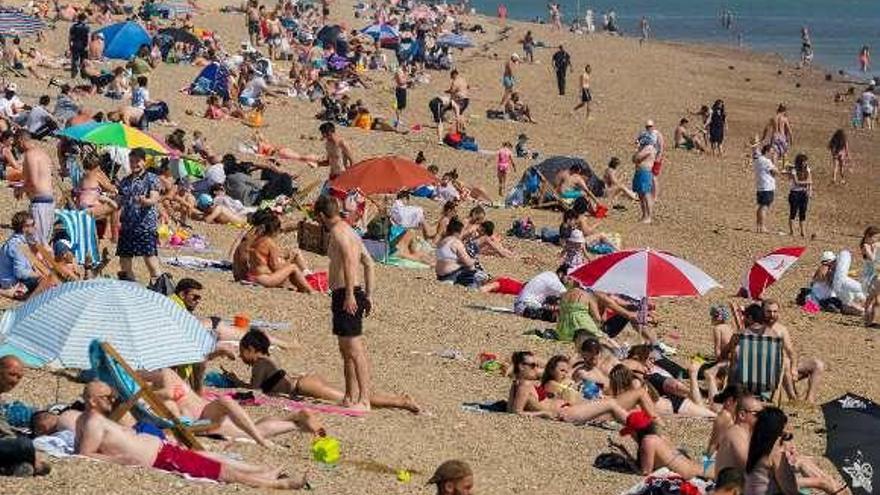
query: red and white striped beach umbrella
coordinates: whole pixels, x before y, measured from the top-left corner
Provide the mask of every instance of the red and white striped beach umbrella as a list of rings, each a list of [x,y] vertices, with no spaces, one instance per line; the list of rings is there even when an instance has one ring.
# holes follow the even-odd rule
[[[775,250],[756,260],[745,276],[738,296],[753,299],[759,299],[766,288],[776,282],[802,255],[807,247],[783,247]]]
[[[693,296],[701,295],[720,285],[702,270],[682,259],[665,252],[646,249],[621,251],[600,257],[573,270],[569,275],[585,286],[597,291],[625,295],[637,299],[658,297]]]

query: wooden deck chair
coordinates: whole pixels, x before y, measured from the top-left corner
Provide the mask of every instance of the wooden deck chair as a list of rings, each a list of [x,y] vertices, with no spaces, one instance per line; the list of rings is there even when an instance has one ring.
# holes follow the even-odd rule
[[[173,414],[160,399],[155,396],[152,390],[127,363],[109,343],[95,340],[90,345],[89,350],[92,367],[96,372],[99,379],[111,386],[117,393],[122,402],[110,415],[110,420],[117,421],[129,412],[139,421],[152,424],[164,430],[170,430],[178,440],[189,448],[195,450],[203,450],[201,443],[196,439],[195,434],[213,429],[216,425],[207,421],[187,422]]]
[[[568,210],[572,202],[563,198],[557,193],[553,185],[537,168],[531,169],[537,174],[541,181],[535,197],[535,208],[552,208],[557,207],[563,210]]]
[[[775,337],[752,335],[739,335],[736,350],[736,359],[732,377],[733,383],[738,383],[755,395],[771,401],[778,395],[779,402],[781,402],[781,392],[780,388],[783,370],[783,342],[781,338]]]

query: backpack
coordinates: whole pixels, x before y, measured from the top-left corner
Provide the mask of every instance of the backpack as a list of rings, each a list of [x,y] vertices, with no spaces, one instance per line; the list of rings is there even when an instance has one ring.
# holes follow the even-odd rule
[[[166,272],[161,274],[156,280],[147,285],[148,289],[166,296],[174,295],[175,285],[172,275]]]
[[[526,217],[526,218],[514,220],[512,227],[508,233],[508,235],[523,239],[533,239],[536,237],[535,226],[530,218]]]

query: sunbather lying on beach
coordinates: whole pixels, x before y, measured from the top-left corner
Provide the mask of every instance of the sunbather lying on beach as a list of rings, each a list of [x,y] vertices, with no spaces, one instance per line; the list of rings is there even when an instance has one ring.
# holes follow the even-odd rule
[[[75,453],[99,460],[123,465],[149,467],[199,478],[204,478],[262,488],[297,489],[306,487],[306,479],[295,480],[281,477],[280,469],[251,465],[206,452],[195,452],[164,441],[154,435],[138,433],[107,418],[113,408],[114,392],[111,387],[102,382],[95,381],[86,385],[83,395],[87,410],[76,421]]]
[[[693,417],[715,417],[715,413],[707,408],[700,391],[697,376],[700,365],[695,362],[691,363],[689,371],[689,386],[683,383],[655,364],[650,345],[637,345],[630,349],[628,357],[620,362],[633,374],[633,379],[644,384],[650,384],[659,395],[657,404],[660,411],[665,414],[677,414]],[[612,377],[615,372],[624,373],[620,368],[616,367],[611,371]],[[713,397],[718,390],[711,390],[709,395]]]
[[[289,148],[281,146],[277,146],[269,142],[260,131],[255,131],[253,135],[252,145],[257,155],[282,159],[300,161],[308,164],[313,167],[316,167],[320,157],[313,154],[308,154],[304,155],[296,152]]]
[[[669,439],[658,433],[656,420],[643,411],[634,411],[629,414],[625,421],[625,428],[619,433],[623,436],[632,436],[637,445],[637,453],[634,458],[622,443],[616,442],[609,437],[609,444],[621,452],[628,460],[633,470],[643,475],[649,475],[657,469],[664,467],[686,479],[690,479],[699,476],[711,477],[712,472],[704,473],[702,468],[682,451],[675,447]]]
[[[170,411],[178,416],[201,420],[209,420],[215,426],[201,434],[219,434],[229,438],[251,438],[262,446],[272,446],[268,438],[299,430],[319,436],[325,434],[320,420],[315,413],[308,411],[299,411],[284,417],[266,416],[255,422],[250,416],[233,398],[222,396],[212,401],[207,401],[193,391],[191,387],[175,372],[167,368],[149,372],[141,372],[141,377],[153,388],[157,397],[164,402]]]
[[[324,378],[314,373],[298,374],[289,373],[280,367],[277,362],[269,353],[269,337],[261,330],[251,330],[242,337],[239,346],[239,356],[244,363],[251,367],[251,376],[249,381],[242,380],[235,374],[224,369],[224,375],[232,380],[236,387],[258,389],[267,395],[288,396],[306,396],[328,401],[341,402],[344,397],[344,393],[328,384]],[[371,406],[379,408],[394,408],[406,410],[418,414],[421,408],[410,395],[393,395],[374,391],[370,396]]]
[[[255,212],[249,219],[253,228],[244,237],[235,250],[233,256],[233,273],[235,280],[243,280],[271,288],[292,286],[301,292],[310,294],[314,292],[305,277],[305,272],[309,270],[302,255],[298,250],[284,254],[274,238],[281,232],[281,221],[274,212],[265,209]]]
[[[623,422],[628,412],[615,401],[610,399],[599,399],[578,404],[575,406],[560,398],[550,397],[539,381],[542,374],[539,364],[532,353],[528,351],[519,351],[512,355],[513,382],[510,388],[507,405],[507,411],[515,414],[548,418],[580,423],[593,420],[616,419]]]

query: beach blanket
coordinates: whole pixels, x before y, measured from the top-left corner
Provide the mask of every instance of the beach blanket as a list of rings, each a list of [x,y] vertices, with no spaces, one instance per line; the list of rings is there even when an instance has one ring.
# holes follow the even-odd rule
[[[465,306],[466,308],[487,311],[496,313],[509,314],[513,314],[515,313],[513,309],[509,307],[495,306],[483,305],[471,304]]]
[[[329,404],[310,402],[279,397],[272,397],[254,392],[251,399],[243,401],[243,405],[266,405],[276,407],[290,411],[296,411],[307,410],[326,414],[353,417],[361,417],[365,416],[366,412]],[[222,396],[233,397],[237,392],[229,390],[219,389],[206,389],[202,395],[205,400],[212,401]]]
[[[216,260],[194,256],[180,255],[172,257],[160,257],[161,262],[164,264],[188,270],[203,272],[207,271],[224,272],[232,270],[232,262],[227,260]]]
[[[74,454],[75,440],[75,432],[68,430],[61,430],[51,435],[39,436],[33,440],[34,448],[51,456],[59,458],[68,457]]]

